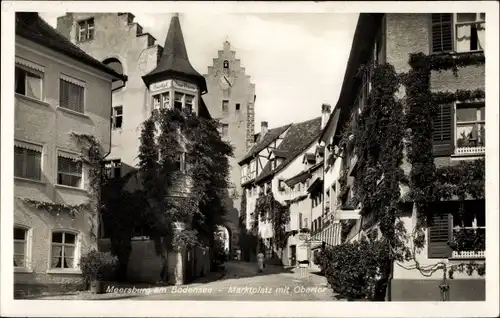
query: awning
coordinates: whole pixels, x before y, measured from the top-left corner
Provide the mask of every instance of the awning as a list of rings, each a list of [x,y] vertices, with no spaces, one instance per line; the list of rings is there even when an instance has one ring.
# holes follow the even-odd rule
[[[313,194],[319,191],[320,190],[322,190],[323,181],[321,178],[317,177],[313,183],[311,184],[307,190],[308,193]]]
[[[36,151],[41,153],[43,147],[40,145],[35,144],[27,142],[16,140],[14,142],[15,147],[21,148],[29,150]]]

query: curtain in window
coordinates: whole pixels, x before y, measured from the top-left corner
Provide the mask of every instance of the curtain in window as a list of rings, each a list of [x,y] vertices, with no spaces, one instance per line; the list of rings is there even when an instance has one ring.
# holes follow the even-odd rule
[[[26,74],[26,95],[37,99],[41,99],[41,89],[42,91],[41,79],[39,76],[32,74],[27,73],[29,74]]]
[[[477,25],[478,47],[478,49],[485,50],[485,38],[486,34],[485,27],[484,23],[482,23]]]
[[[457,52],[465,52],[470,51],[471,31],[471,27],[470,23],[465,25],[457,25],[457,33],[456,37],[457,43]]]

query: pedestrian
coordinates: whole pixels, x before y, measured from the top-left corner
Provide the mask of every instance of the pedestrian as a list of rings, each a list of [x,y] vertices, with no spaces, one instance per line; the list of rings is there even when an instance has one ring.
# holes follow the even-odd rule
[[[258,265],[259,273],[263,272],[264,260],[264,254],[260,252],[257,255],[257,261]]]
[[[240,261],[241,259],[241,251],[239,248],[237,251],[237,260]]]

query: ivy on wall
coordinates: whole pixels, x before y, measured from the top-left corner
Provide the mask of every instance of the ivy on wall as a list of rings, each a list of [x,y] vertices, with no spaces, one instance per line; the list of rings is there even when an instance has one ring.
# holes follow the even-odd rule
[[[233,155],[233,149],[230,144],[222,140],[218,130],[220,123],[216,120],[199,117],[194,113],[168,109],[155,110],[150,118],[143,123],[139,153],[139,171],[147,199],[152,207],[145,211],[144,216],[152,230],[152,236],[163,244],[163,251],[170,247],[179,249],[189,244],[215,245],[215,234],[218,226],[223,224],[226,211],[226,201],[229,196],[229,157]],[[180,222],[187,225],[186,229],[174,230],[173,223]],[[211,249],[211,260],[214,256]]]
[[[282,250],[286,246],[289,233],[286,232],[285,227],[290,221],[290,207],[288,203],[284,205],[275,199],[271,190],[268,190],[268,194],[262,194],[257,198],[254,213],[252,214],[254,227],[258,229],[259,218],[261,222],[270,222],[273,230],[273,242],[276,249]]]
[[[334,267],[328,262],[320,262],[328,278],[343,282],[343,286],[330,283],[336,292],[358,297],[376,297],[376,293],[367,291],[384,290],[389,278],[391,263],[413,260],[415,265],[404,267],[409,270],[418,270],[426,277],[441,269],[452,278],[455,271],[465,272],[471,275],[474,270],[484,276],[485,266],[474,262],[451,265],[441,262],[428,266],[421,266],[415,258],[416,252],[426,244],[424,230],[429,224],[433,211],[429,204],[434,201],[457,199],[462,202],[468,196],[478,200],[484,198],[484,160],[465,161],[455,165],[435,168],[432,135],[433,116],[439,104],[457,101],[464,101],[484,98],[484,90],[478,89],[472,91],[464,90],[431,93],[430,86],[431,71],[452,70],[457,77],[459,67],[484,64],[484,55],[479,54],[445,55],[426,55],[419,53],[410,55],[411,70],[405,74],[397,74],[392,66],[388,64],[362,67],[360,73],[368,72],[372,74],[372,85],[367,102],[359,115],[355,109],[348,127],[343,130],[339,145],[343,154],[348,156],[353,150],[358,159],[353,189],[356,202],[361,203],[362,222],[367,217],[371,225],[378,225],[382,236],[379,240],[364,238],[361,243],[343,245],[330,250],[328,255],[342,255]],[[398,218],[401,212],[401,200],[400,185],[409,185],[408,199],[415,204],[419,212],[417,226],[413,233],[407,233],[404,224]],[[357,270],[341,260],[358,254],[368,259],[373,258],[378,281],[366,282],[363,288],[355,285],[360,283],[351,279],[359,273],[365,273],[369,270],[366,264]],[[484,247],[484,235],[461,232],[450,244],[454,250],[468,250],[473,246]],[[346,162],[339,178],[339,203],[344,200],[348,191],[346,174],[348,166]],[[405,175],[401,167],[405,153],[411,168],[409,175]],[[342,231],[343,241],[355,222],[343,222]],[[401,84],[406,87],[406,98],[400,101],[395,96]],[[414,238],[409,245],[408,237]],[[374,251],[386,251],[381,254]]]
[[[30,199],[23,199],[21,200],[37,209],[44,210],[56,216],[67,212],[72,218],[84,211],[90,211],[89,222],[91,226],[89,233],[92,240],[96,241],[98,236],[98,224],[100,216],[102,200],[101,199],[102,184],[105,177],[103,173],[104,168],[103,163],[104,158],[101,152],[101,146],[98,141],[94,136],[86,134],[82,134],[71,132],[70,135],[81,149],[81,155],[79,160],[88,167],[88,179],[89,179],[87,191],[88,198],[87,202],[75,205],[70,205],[63,203],[58,203],[41,201]]]

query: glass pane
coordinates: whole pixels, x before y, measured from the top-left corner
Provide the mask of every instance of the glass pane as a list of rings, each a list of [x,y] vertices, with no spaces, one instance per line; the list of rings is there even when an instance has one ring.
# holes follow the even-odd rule
[[[64,233],[64,243],[73,244],[75,243],[75,235],[70,233]]]
[[[52,260],[51,267],[55,267],[60,268],[62,267],[61,257],[62,259],[62,246],[52,245]]]
[[[485,13],[480,13],[480,20],[485,20]]]
[[[41,155],[38,151],[27,150],[26,171],[26,177],[33,179],[39,180],[40,179],[41,169]]]
[[[63,233],[61,232],[56,232],[52,233],[52,242],[55,243],[62,243],[63,241]]]
[[[74,258],[70,257],[66,257],[66,256],[64,257],[63,268],[73,268],[74,266]]]
[[[461,106],[457,105],[457,110],[456,114],[457,118],[457,122],[472,121],[476,121],[477,119],[477,107],[469,106]]]
[[[480,114],[480,119],[484,121],[485,119],[485,106],[483,106],[479,108]]]
[[[14,228],[14,240],[23,240],[23,242],[26,238],[26,232],[28,232],[24,229],[16,228]]]
[[[24,149],[16,147],[15,146],[14,159],[14,170],[15,176],[22,177],[24,177],[24,170],[23,165],[25,160]]]
[[[175,93],[175,99],[176,103],[178,101],[182,101],[183,94],[179,93]]]
[[[28,73],[28,74],[26,78],[26,95],[37,99],[41,99],[42,80],[40,76],[34,74]]]
[[[476,21],[477,15],[476,13],[457,13],[457,21],[458,23],[463,22],[471,22]]]
[[[17,267],[25,267],[25,259],[24,255],[14,255],[14,266]]]
[[[51,268],[62,268],[62,266],[61,257],[52,257],[51,262]]]
[[[70,246],[66,245],[64,247],[64,257],[68,257],[73,258],[74,256],[74,251],[75,247],[74,246]]]
[[[26,245],[24,242],[14,242],[14,254],[21,255],[25,255],[25,251]]]
[[[457,147],[473,147],[477,145],[475,145],[476,137],[475,124],[470,124],[468,125],[463,125],[457,126]]]

